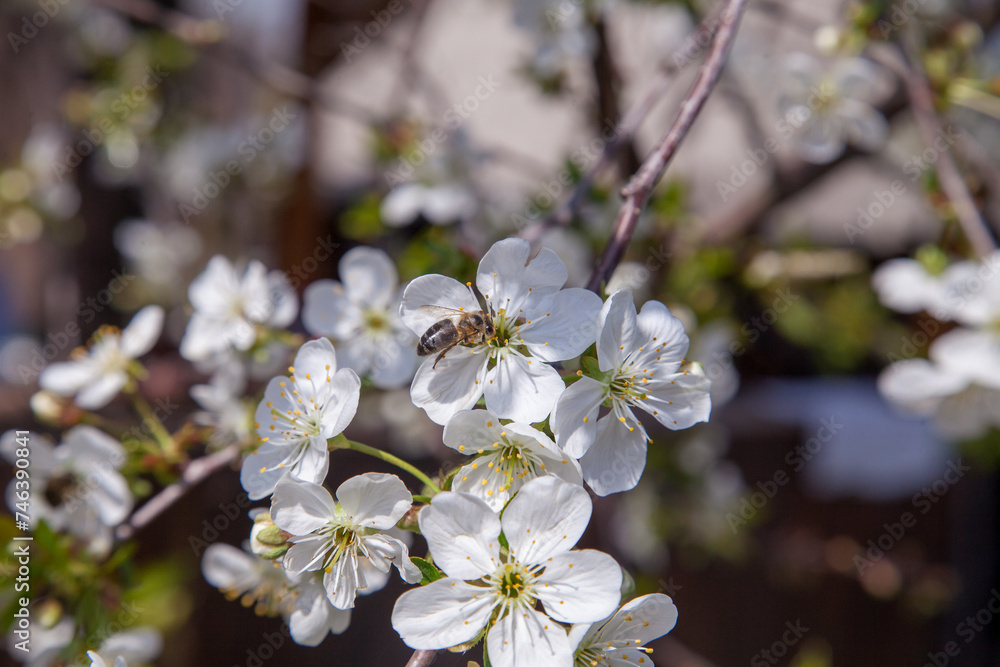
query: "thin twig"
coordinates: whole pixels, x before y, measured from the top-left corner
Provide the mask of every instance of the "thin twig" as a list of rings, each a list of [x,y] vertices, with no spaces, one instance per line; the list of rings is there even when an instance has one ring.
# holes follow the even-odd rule
[[[689,38],[662,65],[659,77],[645,95],[625,113],[613,130],[597,160],[583,175],[568,198],[545,219],[522,230],[519,236],[535,244],[549,229],[568,225],[583,205],[593,182],[611,163],[623,145],[632,139],[642,122],[670,88],[677,74],[690,59],[686,53],[691,43],[697,44],[713,37],[720,24],[719,12],[709,14],[703,19]]]
[[[911,48],[899,47],[898,51],[890,52],[885,49],[878,51],[881,60],[901,77],[907,92],[915,122],[926,146],[933,146],[943,128],[934,106],[933,94],[917,53]],[[950,154],[939,150],[935,167],[942,190],[951,203],[955,215],[966,237],[977,256],[984,257],[996,250],[997,246],[966,185],[964,178]]]
[[[612,235],[602,254],[587,286],[591,291],[598,292],[617,266],[626,249],[641,213],[654,189],[679,146],[688,133],[693,123],[718,80],[735,35],[738,24],[749,0],[730,0],[721,17],[722,21],[712,42],[709,53],[693,86],[681,104],[680,110],[673,124],[659,145],[646,160],[622,191],[625,200],[616,219]]]
[[[235,444],[212,454],[193,461],[187,466],[179,480],[166,487],[148,501],[132,515],[130,519],[116,529],[115,536],[117,540],[126,540],[162,513],[183,496],[191,488],[239,457],[240,447]]]
[[[405,667],[426,667],[434,661],[437,655],[437,651],[423,650],[417,650],[412,656],[406,664]]]

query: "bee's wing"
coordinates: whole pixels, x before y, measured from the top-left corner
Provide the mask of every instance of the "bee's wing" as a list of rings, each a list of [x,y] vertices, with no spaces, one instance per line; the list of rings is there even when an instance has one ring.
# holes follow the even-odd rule
[[[459,310],[441,306],[426,305],[418,307],[418,310],[422,313],[438,319],[454,319],[462,316],[468,314],[468,311]]]

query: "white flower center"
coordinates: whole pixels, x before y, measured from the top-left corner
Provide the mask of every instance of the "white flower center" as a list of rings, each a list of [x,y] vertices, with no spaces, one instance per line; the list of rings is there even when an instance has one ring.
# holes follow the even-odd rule
[[[364,331],[373,336],[382,336],[392,333],[392,319],[390,314],[386,309],[365,309],[363,313],[364,323]]]
[[[519,442],[510,440],[503,436],[498,448],[492,458],[490,464],[493,469],[493,474],[502,476],[506,481],[506,487],[500,490],[509,490],[515,477],[519,480],[535,477],[536,470],[539,466],[544,467],[540,459],[527,447]]]

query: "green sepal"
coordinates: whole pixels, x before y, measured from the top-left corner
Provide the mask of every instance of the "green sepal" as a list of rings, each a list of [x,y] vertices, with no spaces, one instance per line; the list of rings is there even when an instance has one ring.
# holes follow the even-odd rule
[[[419,585],[426,585],[434,581],[444,578],[444,573],[427,560],[417,557],[410,557],[413,564],[422,572],[422,578]]]

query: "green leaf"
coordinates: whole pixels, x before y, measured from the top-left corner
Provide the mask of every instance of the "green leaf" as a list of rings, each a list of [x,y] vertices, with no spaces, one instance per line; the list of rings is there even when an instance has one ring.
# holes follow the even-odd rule
[[[416,565],[421,572],[423,576],[419,585],[426,585],[432,582],[443,578],[444,574],[435,566],[427,560],[417,557],[411,557],[411,561]]]
[[[488,651],[486,641],[483,644],[483,657],[484,667],[491,667],[490,661],[488,657]]]

